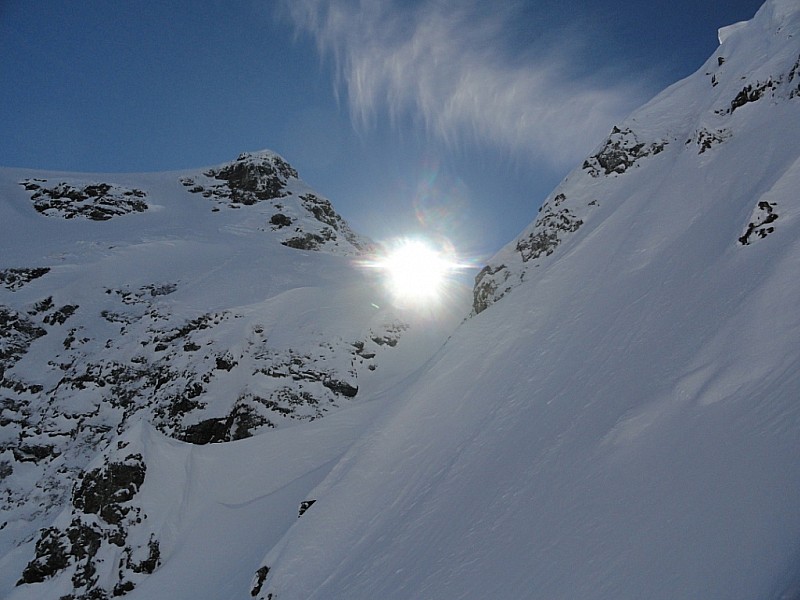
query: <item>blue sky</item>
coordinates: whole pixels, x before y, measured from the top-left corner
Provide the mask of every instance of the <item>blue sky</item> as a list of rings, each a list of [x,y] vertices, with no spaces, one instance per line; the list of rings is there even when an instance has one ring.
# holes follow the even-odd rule
[[[481,260],[500,248],[531,222],[548,192],[629,112],[668,85],[696,70],[717,47],[716,28],[753,17],[761,0],[510,0],[502,3],[471,0],[264,0],[137,2],[83,0],[79,2],[1,0],[0,5],[0,112],[4,126],[0,142],[0,165],[55,170],[103,172],[163,171],[206,166],[234,159],[242,151],[270,148],[282,155],[361,232],[376,238],[421,231],[449,237],[462,252]]]

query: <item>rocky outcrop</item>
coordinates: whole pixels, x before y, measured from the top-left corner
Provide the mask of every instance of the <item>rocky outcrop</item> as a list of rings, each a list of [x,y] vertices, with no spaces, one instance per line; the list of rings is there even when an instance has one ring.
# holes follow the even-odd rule
[[[501,264],[497,266],[486,266],[479,272],[475,279],[473,290],[473,313],[478,314],[484,310],[490,305],[501,298],[507,292],[511,290],[510,286],[500,291],[498,290],[509,277],[510,273],[506,266]]]
[[[208,312],[191,316],[176,310],[170,297],[181,288],[177,282],[159,281],[150,284],[100,289],[87,305],[57,303],[50,294],[18,310],[0,305],[0,422],[5,434],[0,442],[0,506],[7,522],[27,522],[47,515],[70,502],[76,515],[53,530],[47,521],[41,527],[34,555],[21,578],[23,585],[69,572],[77,578],[75,599],[94,593],[91,565],[97,560],[88,537],[113,546],[137,519],[133,506],[145,472],[135,452],[109,458],[104,466],[82,472],[89,458],[106,446],[133,421],[145,420],[170,437],[194,444],[223,443],[243,439],[290,423],[318,419],[358,398],[360,376],[379,368],[381,353],[391,353],[407,326],[395,320],[365,329],[359,339],[320,335],[295,347],[273,344],[262,327],[235,311]],[[156,541],[150,549],[131,550],[124,572],[142,574],[156,561]],[[44,338],[36,356],[47,357],[35,368],[15,368],[40,338]],[[25,489],[14,483],[15,475],[25,472],[35,483]],[[128,579],[120,579],[109,594],[129,591]],[[72,538],[90,549],[78,557]],[[219,399],[218,389],[232,390],[232,400]]]
[[[738,241],[741,245],[745,246],[750,244],[757,239],[763,239],[776,230],[773,224],[779,217],[775,209],[778,204],[765,201],[759,201],[756,207],[745,231]]]
[[[303,515],[316,501],[315,499],[309,499],[311,500],[306,500],[300,503],[298,514],[298,518],[302,517]]]
[[[270,569],[268,566],[264,565],[257,569],[256,571],[251,589],[251,596],[256,597],[258,596],[269,573]],[[272,596],[270,593],[270,597]]]
[[[135,502],[136,496],[145,480],[146,468],[141,453],[132,453],[118,460],[109,456],[102,466],[82,473],[72,493],[71,510],[61,524],[41,529],[36,543],[34,556],[25,567],[17,585],[40,583],[61,576],[70,578],[72,587],[71,600],[90,600],[105,599],[126,594],[134,589],[137,576],[152,573],[160,564],[160,545],[152,533],[146,545],[142,546],[129,543],[129,531],[142,523],[146,516]],[[114,578],[100,577],[99,572],[120,555]],[[125,451],[126,443],[120,442],[120,451]]]
[[[51,270],[46,267],[40,267],[38,268],[11,268],[0,271],[0,285],[11,291],[17,291],[27,283],[43,276]]]
[[[710,130],[703,128],[695,132],[693,136],[686,141],[687,145],[695,143],[698,149],[698,154],[702,154],[709,150],[714,146],[722,143],[732,137],[732,133],[730,129],[722,128],[715,130]]]
[[[33,341],[40,337],[46,335],[47,331],[41,327],[37,326],[31,319],[7,307],[0,305],[0,380],[4,375],[6,370],[13,366],[28,350]]]
[[[598,177],[602,175],[621,174],[627,171],[643,158],[661,153],[668,142],[660,141],[647,143],[639,141],[635,133],[629,128],[622,129],[614,127],[611,134],[599,152],[589,157],[583,164],[582,168],[588,172],[592,177]]]
[[[540,209],[540,216],[533,225],[533,231],[517,241],[516,249],[521,255],[523,262],[550,255],[561,242],[563,234],[575,232],[583,224],[582,220],[576,217],[570,209],[560,207],[567,198],[563,193],[558,193],[551,202],[546,202]]]
[[[729,102],[728,106],[714,111],[717,115],[731,115],[737,110],[745,106],[756,102],[766,97],[782,97],[790,99],[800,97],[800,57],[799,57],[788,71],[752,81],[744,85]]]
[[[287,194],[286,188],[289,180],[298,178],[298,172],[280,157],[271,153],[242,153],[235,161],[221,167],[207,170],[204,175],[212,180],[225,182],[200,185],[191,177],[182,178],[181,183],[188,188],[190,193],[201,193],[204,197],[224,202],[230,205],[250,205],[283,197]]]
[[[145,192],[135,188],[131,189],[108,183],[73,183],[61,182],[51,187],[44,187],[49,181],[42,179],[26,179],[20,183],[27,191],[32,192],[31,199],[36,210],[43,215],[68,219],[81,218],[97,221],[105,221],[120,215],[143,212],[148,209]]]

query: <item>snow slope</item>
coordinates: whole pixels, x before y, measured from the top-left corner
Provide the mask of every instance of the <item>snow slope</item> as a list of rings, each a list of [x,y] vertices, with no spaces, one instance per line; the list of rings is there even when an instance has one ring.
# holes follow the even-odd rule
[[[642,598],[800,598],[800,279],[800,7],[795,0],[768,0],[751,22],[728,33],[724,43],[694,75],[670,87],[629,118],[547,198],[539,218],[492,260],[476,281],[474,316],[460,327],[430,365],[368,429],[311,495],[318,500],[262,561],[269,569],[257,598],[293,599]]]

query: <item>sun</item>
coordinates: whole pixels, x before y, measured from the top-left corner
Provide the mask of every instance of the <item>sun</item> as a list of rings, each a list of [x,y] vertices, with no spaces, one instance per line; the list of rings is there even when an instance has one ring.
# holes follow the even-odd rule
[[[446,248],[438,248],[425,240],[403,238],[388,244],[380,257],[370,262],[370,266],[380,269],[383,273],[385,283],[396,302],[403,304],[420,305],[435,302],[441,299],[452,276],[459,266],[452,256],[452,252]]]

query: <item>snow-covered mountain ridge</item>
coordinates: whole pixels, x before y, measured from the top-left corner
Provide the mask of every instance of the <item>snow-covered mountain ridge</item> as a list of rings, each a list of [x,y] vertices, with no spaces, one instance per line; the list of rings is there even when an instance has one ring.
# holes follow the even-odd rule
[[[349,261],[366,242],[351,243],[338,221],[308,195],[289,166],[271,160],[256,183],[234,163],[197,172],[90,178],[8,171],[0,177],[2,241],[3,373],[3,513],[0,594],[13,599],[126,597],[134,600],[248,598],[267,600],[512,598],[541,599],[675,598],[792,600],[800,597],[800,346],[800,94],[800,7],[795,0],[768,0],[751,22],[724,31],[722,45],[694,75],[670,87],[623,122],[548,197],[537,219],[490,261],[475,283],[472,316],[457,326],[415,321],[387,308],[379,286]],[[63,198],[84,209],[66,211]]]
[[[267,151],[241,154],[234,162],[202,170],[173,173],[103,175],[0,170],[0,221],[3,231],[0,271],[0,461],[3,517],[0,529],[2,597],[13,589],[39,597],[101,598],[126,593],[170,556],[170,524],[156,526],[165,516],[139,502],[151,487],[155,461],[170,461],[146,446],[176,440],[190,447],[245,439],[262,432],[313,420],[366,401],[392,379],[421,364],[456,321],[415,327],[414,316],[393,308],[377,277],[356,264],[373,243],[355,234],[327,200],[303,183],[295,170],[278,155]],[[405,349],[405,337],[415,340],[413,349]],[[291,460],[276,456],[277,468]]]
[[[742,220],[731,234],[745,246],[775,230],[781,210],[763,196],[771,191],[764,177],[777,181],[784,175],[791,178],[790,154],[783,149],[793,147],[794,130],[791,126],[775,132],[769,122],[790,122],[800,100],[800,46],[797,42],[799,16],[791,3],[766,3],[753,22],[730,33],[714,55],[693,76],[675,84],[614,128],[609,137],[547,198],[540,210],[541,216],[492,260],[477,277],[473,309],[477,314],[517,286],[533,270],[548,263],[569,246],[579,228],[596,229],[610,214],[619,219],[621,197],[628,203],[638,202],[654,172],[685,198],[700,204],[710,194],[682,174],[686,169],[701,170],[718,178],[722,186],[736,182],[728,194],[729,202],[744,201]],[[729,172],[749,173],[751,177],[733,179]],[[612,193],[616,203],[607,206]],[[582,239],[590,237],[584,230]]]

